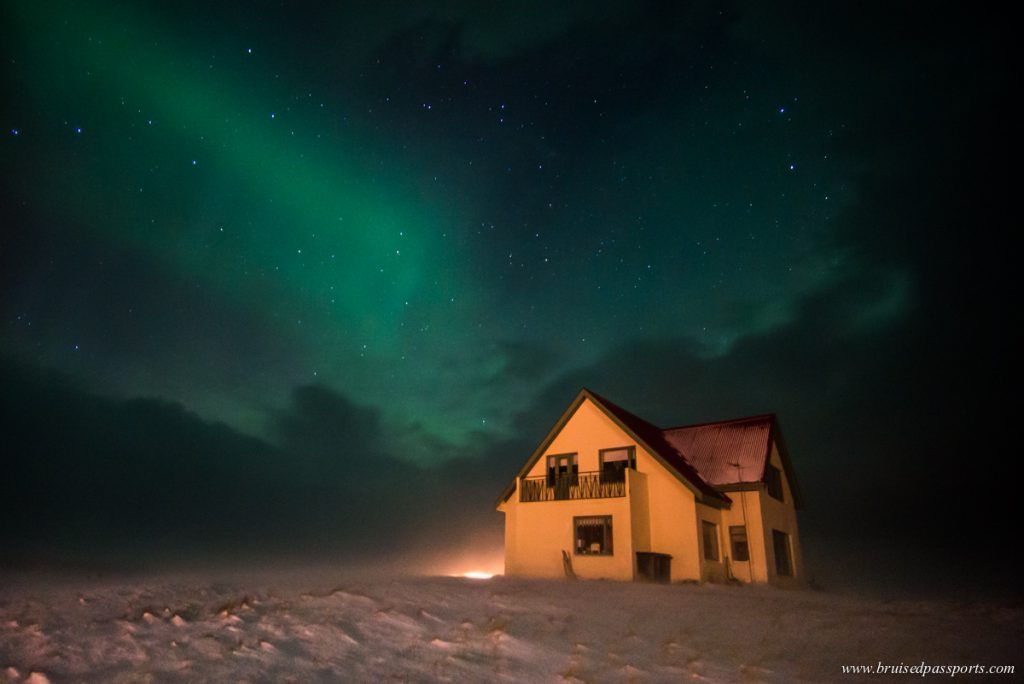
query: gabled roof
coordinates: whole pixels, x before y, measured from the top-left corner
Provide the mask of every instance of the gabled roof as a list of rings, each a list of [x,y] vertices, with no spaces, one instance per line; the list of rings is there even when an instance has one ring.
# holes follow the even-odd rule
[[[728,506],[731,500],[717,489],[743,488],[764,482],[772,444],[776,444],[796,505],[800,506],[800,495],[777,420],[773,413],[744,418],[661,429],[592,391],[583,388],[517,475],[517,479],[526,475],[583,402],[589,399],[632,438],[644,447],[704,503],[716,506]],[[515,490],[515,480],[502,493],[499,503],[508,499]]]

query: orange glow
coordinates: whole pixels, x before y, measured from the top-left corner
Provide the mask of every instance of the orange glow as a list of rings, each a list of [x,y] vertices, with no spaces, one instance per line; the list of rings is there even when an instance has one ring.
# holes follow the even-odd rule
[[[494,574],[482,571],[469,571],[463,573],[463,577],[474,579],[491,579]]]
[[[493,535],[480,534],[459,540],[462,544],[440,550],[431,558],[421,561],[419,567],[421,572],[425,574],[474,579],[489,579],[504,574],[504,551],[500,543],[500,538],[495,539]]]

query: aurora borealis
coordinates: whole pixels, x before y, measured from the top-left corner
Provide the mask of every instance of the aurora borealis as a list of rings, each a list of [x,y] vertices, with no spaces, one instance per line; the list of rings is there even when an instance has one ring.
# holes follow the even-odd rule
[[[3,60],[0,345],[5,378],[4,407],[9,537],[23,545],[65,549],[66,518],[78,521],[78,536],[123,546],[145,538],[203,539],[214,511],[229,538],[253,511],[267,509],[275,538],[349,539],[354,500],[405,502],[382,509],[377,535],[449,528],[501,541],[491,501],[582,384],[665,426],[776,410],[780,416],[806,494],[805,546],[826,565],[839,549],[911,544],[901,569],[933,556],[951,534],[983,548],[1001,529],[974,530],[985,516],[940,505],[1014,473],[989,445],[988,421],[1001,419],[1011,340],[1003,328],[1011,258],[1000,244],[1011,203],[1004,29],[967,12],[897,6],[802,9],[797,5],[646,3],[517,4],[429,3],[315,6],[184,3],[132,6],[54,2],[7,4],[2,11]],[[194,519],[137,516],[148,497],[193,511]],[[72,460],[90,497],[44,483],[67,478]],[[54,496],[43,522],[23,507]],[[124,462],[139,458],[155,465],[125,472]],[[897,532],[885,523],[894,517],[916,520]],[[231,489],[224,511],[208,502]]]

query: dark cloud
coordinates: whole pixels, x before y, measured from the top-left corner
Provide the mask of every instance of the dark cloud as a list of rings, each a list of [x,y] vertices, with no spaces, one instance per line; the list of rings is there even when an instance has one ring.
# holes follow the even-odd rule
[[[208,423],[179,405],[152,399],[116,400],[93,394],[68,376],[5,360],[0,366],[3,387],[0,408],[5,445],[0,482],[0,512],[5,563],[15,566],[41,561],[93,562],[122,557],[144,566],[149,555],[167,561],[233,554],[263,558],[278,553],[384,563],[407,557],[410,551],[438,551],[483,528],[496,532],[496,514],[489,510],[507,468],[492,468],[480,459],[451,461],[443,469],[425,470],[383,452],[379,414],[321,385],[296,387],[288,409],[272,415],[276,444],[246,436],[222,424]]]
[[[4,440],[0,503],[3,508],[5,562],[17,563],[36,558],[18,553],[23,550],[94,556],[102,549],[136,547],[140,552],[183,545],[204,548],[243,540],[246,530],[276,526],[271,507],[277,500],[276,492],[266,486],[275,465],[275,452],[260,441],[242,436],[223,425],[206,423],[176,404],[150,399],[114,400],[91,394],[63,375],[47,373],[5,360],[0,369],[5,390],[0,398]]]

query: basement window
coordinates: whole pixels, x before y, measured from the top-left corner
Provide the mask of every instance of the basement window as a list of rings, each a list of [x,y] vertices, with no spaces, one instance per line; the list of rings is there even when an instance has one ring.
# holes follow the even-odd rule
[[[730,526],[729,530],[733,561],[749,561],[749,550],[746,527],[742,526]]]
[[[586,517],[574,517],[574,551],[576,555],[613,555],[612,532],[612,516],[588,516]]]
[[[779,501],[784,501],[784,496],[782,483],[781,470],[769,464],[765,474],[765,481],[768,494]]]
[[[717,525],[708,521],[702,521],[702,530],[704,557],[705,560],[714,561],[720,561],[719,551]]]

